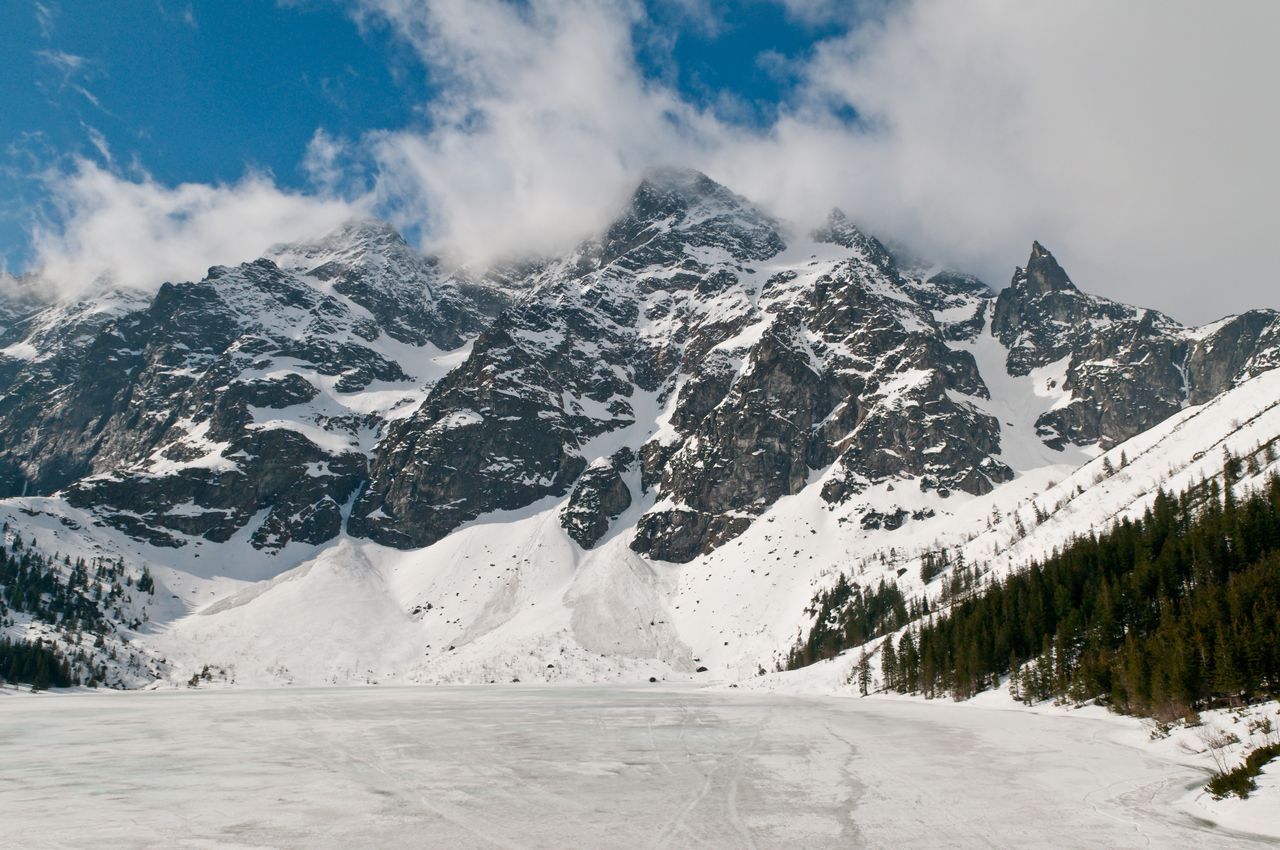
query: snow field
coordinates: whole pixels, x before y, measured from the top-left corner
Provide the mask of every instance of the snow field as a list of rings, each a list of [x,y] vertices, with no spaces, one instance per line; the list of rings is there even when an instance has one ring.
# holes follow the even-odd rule
[[[1204,782],[1202,772],[1152,748],[1134,748],[1122,739],[1132,731],[1116,718],[1034,713],[905,700],[824,698],[648,687],[517,687],[289,689],[0,697],[0,720],[8,731],[0,806],[5,813],[5,839],[16,846],[154,848],[314,848],[363,846],[672,848],[1097,847],[1261,847],[1270,842],[1209,823],[1179,808],[1188,788]]]

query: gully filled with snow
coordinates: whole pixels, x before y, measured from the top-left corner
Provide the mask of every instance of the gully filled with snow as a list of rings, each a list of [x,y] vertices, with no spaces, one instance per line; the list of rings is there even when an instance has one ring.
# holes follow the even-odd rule
[[[1179,802],[1206,780],[1203,773],[1132,745],[1132,721],[879,699],[845,699],[650,687],[511,687],[229,690],[1,697],[0,844],[19,847],[414,847],[1109,847],[1266,847],[1270,841],[1226,830],[1186,814]]]

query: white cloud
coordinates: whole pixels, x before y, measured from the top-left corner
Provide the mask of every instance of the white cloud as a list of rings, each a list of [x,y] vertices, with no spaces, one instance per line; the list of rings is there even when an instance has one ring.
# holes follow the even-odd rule
[[[56,4],[48,3],[42,3],[37,0],[33,5],[33,10],[37,24],[43,38],[49,39],[54,32],[56,20],[60,13],[60,9]]]
[[[86,81],[100,74],[102,69],[98,64],[81,56],[60,50],[46,49],[34,51],[34,55],[54,72],[59,79],[55,90],[59,92],[69,89],[78,93],[96,108],[105,112],[98,97],[86,87],[82,81]]]
[[[850,22],[867,19],[875,15],[883,14],[892,4],[894,0],[778,0],[792,17],[802,22],[810,24],[827,24],[835,22]]]
[[[321,128],[314,133],[308,145],[302,164],[303,169],[313,183],[324,191],[333,193],[346,184],[349,176],[344,167],[350,155],[348,144]]]
[[[667,89],[647,81],[636,66],[631,35],[640,12],[630,3],[536,0],[519,7],[497,0],[446,0],[425,4],[394,0],[365,3],[366,12],[384,15],[415,47],[445,91],[431,107],[432,131],[378,133],[369,140],[380,167],[379,195],[395,219],[425,223],[435,246],[469,261],[482,261],[506,254],[563,249],[605,222],[634,184],[637,175],[656,162],[686,160],[718,127]]]
[[[108,141],[103,133],[96,128],[82,121],[81,124],[89,139],[90,143],[104,163],[110,166],[113,162],[113,158]]]
[[[360,204],[281,191],[265,176],[251,174],[231,185],[182,184],[175,187],[162,186],[147,176],[130,180],[87,160],[78,160],[73,171],[49,175],[53,199],[63,214],[57,226],[38,227],[32,237],[42,278],[65,294],[80,293],[99,284],[151,289],[163,282],[200,279],[211,265],[236,263],[260,257],[275,241],[312,237],[331,229],[361,211]]]
[[[1257,250],[1269,240],[1280,174],[1270,147],[1280,134],[1270,45],[1280,36],[1280,3],[1226,5],[980,0],[858,4],[863,22],[854,32],[821,45],[810,63],[795,70],[802,88],[764,133],[724,125],[639,70],[632,43],[643,13],[634,3],[536,0],[516,5],[493,0],[363,0],[363,11],[389,20],[416,48],[447,95],[433,106],[434,129],[383,134],[371,139],[384,193],[402,219],[423,222],[440,244],[473,259],[513,250],[560,248],[599,225],[644,168],[664,161],[694,165],[799,222],[812,221],[836,203],[879,233],[981,273],[1000,287],[1037,237],[1055,249],[1082,287],[1198,320],[1278,299],[1261,270]],[[829,21],[838,5],[814,0],[788,0],[793,15]],[[858,111],[857,123],[837,118],[848,105]]]
[[[1002,286],[1034,237],[1055,249],[1080,286],[1107,295],[1167,310],[1197,321],[1260,304],[1280,306],[1280,288],[1260,261],[1258,249],[1273,238],[1273,206],[1280,182],[1272,141],[1280,135],[1280,106],[1273,93],[1275,66],[1269,48],[1280,35],[1280,4],[1077,3],[922,0],[821,49],[808,72],[810,107],[828,97],[853,105],[870,123],[868,133],[831,135],[809,109],[794,111],[775,131],[778,157],[787,163],[789,194],[780,199],[795,208],[797,192],[841,198],[862,219],[935,253],[974,267]],[[748,163],[738,168],[750,180]]]
[[[36,57],[54,68],[67,80],[84,70],[88,66],[88,62],[84,57],[61,50],[43,49],[35,52]]]

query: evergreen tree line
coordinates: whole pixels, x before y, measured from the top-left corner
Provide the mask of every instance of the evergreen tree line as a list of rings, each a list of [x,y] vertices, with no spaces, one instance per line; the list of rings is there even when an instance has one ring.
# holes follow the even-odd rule
[[[1161,490],[1141,519],[1119,521],[1106,532],[1079,538],[1042,562],[990,584],[882,646],[881,670],[886,689],[965,699],[1011,675],[1010,691],[1027,702],[1044,699],[1098,700],[1122,712],[1173,719],[1195,709],[1267,699],[1280,694],[1280,477],[1272,475],[1263,488],[1238,501],[1232,488],[1242,472],[1241,459],[1228,456],[1221,481],[1202,482],[1175,497]]]
[[[927,597],[906,598],[896,584],[889,584],[882,578],[874,588],[864,589],[842,572],[832,587],[816,594],[806,613],[816,619],[807,636],[798,637],[780,669],[797,669],[834,656],[850,646],[858,646],[876,637],[897,631],[903,626],[929,614],[930,606]],[[983,573],[965,563],[961,553],[952,561],[945,547],[938,553],[928,552],[924,555],[921,573],[925,583],[949,569],[950,575],[940,589],[939,604],[944,604],[976,589]]]
[[[873,638],[895,630],[928,612],[920,609],[914,599],[910,607],[897,586],[881,580],[876,587],[865,590],[842,573],[834,586],[817,594],[806,613],[817,618],[807,637],[798,640],[789,652],[785,669],[796,669],[836,655],[847,647],[859,645]]]
[[[6,637],[0,637],[0,681],[30,684],[33,690],[41,690],[52,686],[66,687],[74,683],[70,663],[53,645],[48,645],[39,639],[33,643],[22,641],[11,641]]]

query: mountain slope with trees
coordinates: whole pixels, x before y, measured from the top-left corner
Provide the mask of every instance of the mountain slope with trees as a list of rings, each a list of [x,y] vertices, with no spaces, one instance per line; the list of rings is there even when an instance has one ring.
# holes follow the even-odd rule
[[[1236,485],[1247,471],[1256,476],[1278,459],[1276,440],[1245,456],[1225,455],[1222,473],[1175,494],[1160,490],[1140,518],[1121,517],[1103,531],[1083,533],[1060,550],[1001,577],[961,564],[946,565],[951,574],[931,613],[926,597],[907,599],[883,583],[866,594],[842,578],[815,597],[815,624],[787,658],[793,670],[888,634],[877,646],[882,685],[889,691],[966,699],[1008,681],[1011,694],[1027,702],[1051,699],[1100,702],[1117,711],[1172,720],[1202,709],[1274,699],[1280,692],[1280,474],[1266,475],[1263,485],[1240,496]],[[870,667],[865,651],[859,666]]]
[[[134,568],[121,559],[89,558],[46,553],[5,524],[0,542],[0,682],[29,684],[34,690],[75,685],[127,687],[158,676],[163,665],[132,643],[132,638],[145,624],[158,586],[148,567]]]
[[[1161,492],[1141,520],[1123,519],[1103,533],[1084,536],[1056,555],[988,585],[899,637],[895,651],[892,637],[882,646],[884,684],[892,690],[966,698],[1012,675],[1011,691],[1029,701],[1063,697],[1078,702],[1095,699],[1119,711],[1173,719],[1198,709],[1263,700],[1280,694],[1280,477],[1272,476],[1265,489],[1237,501],[1232,486],[1242,460],[1228,458],[1222,484],[1215,480],[1175,495]]]

